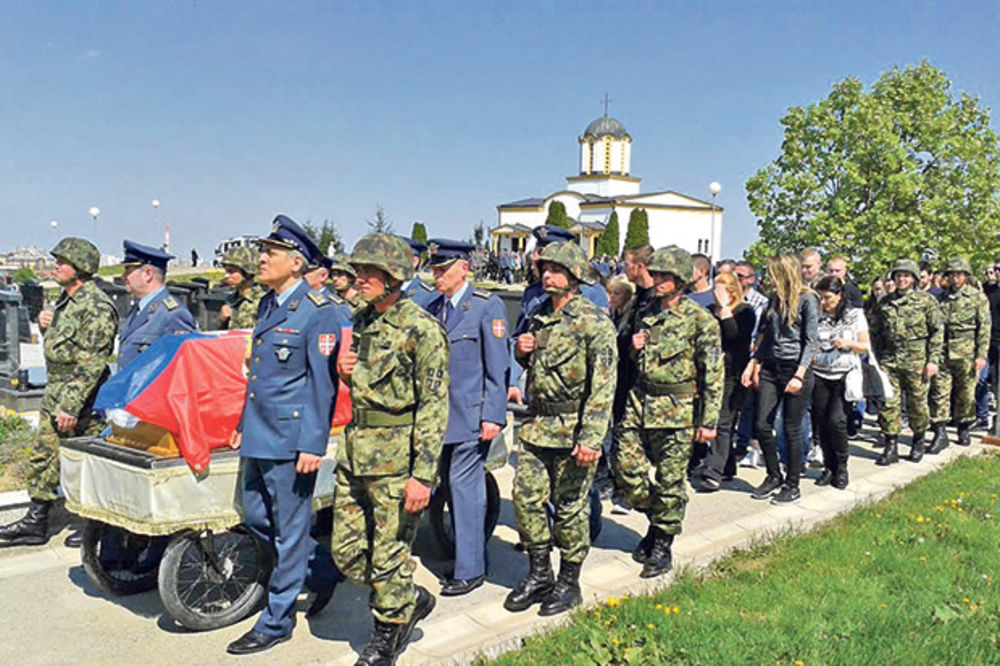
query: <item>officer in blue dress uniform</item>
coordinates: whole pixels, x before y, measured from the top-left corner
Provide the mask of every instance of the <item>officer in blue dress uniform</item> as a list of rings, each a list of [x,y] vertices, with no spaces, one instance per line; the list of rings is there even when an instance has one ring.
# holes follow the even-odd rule
[[[119,338],[118,367],[124,367],[155,341],[164,335],[194,331],[197,327],[194,319],[187,307],[168,292],[165,286],[166,265],[174,256],[155,248],[125,240],[123,244],[124,256],[122,264],[124,271],[123,279],[126,290],[136,301],[125,320]]]
[[[408,243],[411,249],[413,256],[413,260],[414,276],[408,281],[404,282],[401,288],[403,295],[409,298],[419,305],[424,306],[433,298],[436,296],[436,291],[427,285],[423,281],[419,276],[418,271],[422,254],[427,250],[427,245],[421,242],[405,236],[398,236]]]
[[[486,577],[486,558],[484,532],[487,499],[484,464],[490,443],[500,432],[506,419],[506,380],[508,349],[506,310],[500,298],[493,294],[474,289],[468,280],[470,256],[475,246],[455,240],[436,239],[429,242],[430,257],[429,263],[434,275],[437,294],[425,306],[429,313],[443,323],[449,337],[449,414],[440,466],[440,477],[450,492],[456,547],[454,575],[443,584],[441,596],[456,596],[468,593],[481,585]]]
[[[532,230],[535,240],[535,245],[531,255],[529,269],[533,275],[538,276],[536,260],[544,247],[553,242],[578,242],[577,236],[568,230],[553,225],[540,225]],[[520,312],[511,338],[515,339],[521,334],[526,332],[531,313],[549,298],[543,289],[540,281],[536,281],[526,287],[522,295]],[[606,291],[600,283],[588,284],[580,282],[580,294],[607,313],[609,309],[609,303]],[[524,402],[519,384],[524,370],[515,362],[511,352],[509,382],[510,387],[509,394],[510,398],[520,403]]]
[[[239,449],[242,460],[242,497],[244,521],[257,537],[270,544],[277,557],[268,585],[267,605],[251,631],[229,645],[226,651],[237,655],[262,651],[291,638],[296,598],[304,583],[315,544],[310,536],[311,506],[317,471],[326,451],[336,397],[338,379],[335,368],[341,327],[349,324],[325,296],[309,287],[303,276],[321,253],[303,229],[291,219],[279,214],[268,237],[261,240],[260,282],[271,288],[261,300],[248,358],[248,383],[242,417],[230,445]]]

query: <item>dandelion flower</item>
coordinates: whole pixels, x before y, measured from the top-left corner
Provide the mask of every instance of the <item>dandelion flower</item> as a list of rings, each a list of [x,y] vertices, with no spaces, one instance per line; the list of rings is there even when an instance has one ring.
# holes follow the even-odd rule
[[[879,608],[884,610],[888,608],[888,604],[884,603],[883,603],[881,604],[880,604]]]
[[[649,623],[648,625],[647,623],[647,628],[651,630],[655,628],[655,626],[653,623]]]
[[[674,605],[672,609],[673,614],[679,614],[680,610],[678,606]]]

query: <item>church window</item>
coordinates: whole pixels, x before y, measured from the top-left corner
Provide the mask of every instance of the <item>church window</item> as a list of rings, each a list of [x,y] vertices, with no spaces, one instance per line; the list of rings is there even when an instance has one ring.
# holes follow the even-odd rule
[[[611,136],[605,136],[604,141],[605,160],[604,169],[604,174],[609,174],[611,169]]]

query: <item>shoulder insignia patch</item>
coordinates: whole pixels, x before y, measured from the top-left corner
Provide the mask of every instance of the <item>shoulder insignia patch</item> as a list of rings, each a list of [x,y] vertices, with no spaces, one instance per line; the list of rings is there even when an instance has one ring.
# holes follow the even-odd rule
[[[169,311],[179,308],[179,304],[173,296],[168,296],[161,300],[163,304]]]
[[[317,306],[321,306],[327,304],[327,298],[322,294],[317,292],[311,291],[307,293],[308,298]]]
[[[492,333],[495,338],[504,338],[506,331],[506,325],[504,319],[493,319],[491,327]]]
[[[492,296],[491,292],[485,290],[475,289],[473,292],[473,296],[481,299],[488,300]]]

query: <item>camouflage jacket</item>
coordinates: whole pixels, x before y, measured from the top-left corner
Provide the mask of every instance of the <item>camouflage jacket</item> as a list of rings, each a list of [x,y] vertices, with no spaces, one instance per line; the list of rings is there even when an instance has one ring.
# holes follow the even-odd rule
[[[117,310],[108,296],[96,286],[91,279],[72,295],[64,291],[60,294],[51,324],[44,333],[44,353],[47,371],[47,383],[41,409],[54,415],[61,411],[79,418],[89,412],[99,388],[110,375],[108,361],[113,353],[118,324]]]
[[[948,291],[940,298],[944,324],[944,352],[946,360],[968,360],[987,357],[991,325],[991,318],[989,301],[983,292],[967,285],[956,291]]]
[[[944,331],[941,307],[935,298],[928,293],[917,290],[911,290],[904,294],[897,291],[882,298],[876,307],[870,326],[870,335],[878,361],[899,366],[922,366],[928,363],[940,364],[942,360],[943,340]]]
[[[642,351],[631,350],[639,370],[638,380],[631,391],[626,404],[624,427],[641,428],[659,428],[716,427],[722,402],[724,367],[719,324],[713,315],[704,307],[687,298],[682,298],[674,307],[664,310],[657,307],[647,310],[639,321],[638,330],[649,335]]]
[[[516,359],[527,371],[527,392],[530,397],[530,415],[520,428],[520,439],[535,446],[553,448],[573,448],[576,444],[599,450],[610,423],[616,381],[617,355],[614,324],[598,307],[577,293],[559,312],[553,311],[551,299],[545,301],[531,314],[527,329],[536,339],[536,348],[529,356],[516,351]]]
[[[354,417],[346,429],[345,444],[338,452],[338,463],[356,475],[372,476],[409,475],[429,484],[435,483],[448,417],[449,391],[449,346],[443,327],[417,304],[408,299],[401,299],[384,313],[379,313],[369,304],[355,314],[354,339],[358,360],[351,377],[344,379],[350,388]]]
[[[243,295],[237,290],[228,301],[232,311],[231,316],[227,325],[228,329],[253,329],[256,324],[258,305],[262,297],[267,293],[267,288],[256,282],[252,282],[250,289]]]

